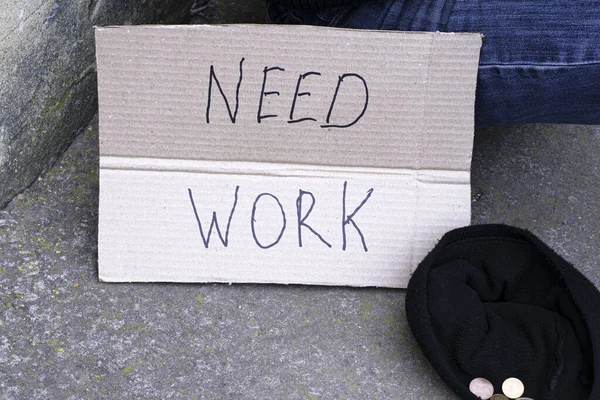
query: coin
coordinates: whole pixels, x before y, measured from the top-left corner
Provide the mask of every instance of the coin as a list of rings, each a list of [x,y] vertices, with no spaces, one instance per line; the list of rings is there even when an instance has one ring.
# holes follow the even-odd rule
[[[534,400],[534,399],[527,397],[521,397],[517,399],[515,400]]]
[[[505,395],[501,394],[494,394],[491,398],[490,400],[510,400]]]
[[[489,399],[494,394],[494,390],[493,386],[490,381],[484,378],[476,378],[471,381],[469,385],[469,389],[473,394],[481,399],[485,400]]]
[[[518,379],[513,377],[514,378],[509,378],[504,381],[502,385],[502,391],[508,398],[512,399],[516,399],[522,396],[524,392],[524,386],[522,382]]]

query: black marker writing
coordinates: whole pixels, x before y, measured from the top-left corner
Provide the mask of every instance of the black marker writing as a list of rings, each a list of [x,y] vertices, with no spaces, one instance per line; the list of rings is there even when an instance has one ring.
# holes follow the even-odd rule
[[[208,91],[208,97],[206,111],[206,122],[210,124],[210,112],[212,96],[212,89],[213,79],[216,84],[223,98],[230,118],[233,124],[236,120],[239,106],[239,94],[243,76],[243,63],[245,59],[241,58],[239,69],[240,70],[238,83],[236,88],[235,109],[233,114],[228,100],[223,90],[215,73],[213,64],[210,67],[210,71]]]
[[[251,211],[250,222],[251,233],[255,243],[262,249],[268,249],[275,246],[281,241],[287,226],[287,220],[284,208],[278,197],[273,194],[265,192],[258,195],[254,200]],[[224,236],[219,224],[216,211],[212,212],[211,221],[207,233],[200,219],[197,205],[193,195],[192,189],[188,188],[188,194],[203,245],[208,249],[213,231],[216,233],[224,247],[228,248],[230,230],[233,216],[236,211],[240,186],[235,187],[233,203],[228,219]],[[332,248],[331,244],[315,229],[307,222],[316,204],[316,197],[312,192],[299,189],[296,199],[296,209],[298,245],[301,249],[304,245],[302,234],[304,228],[308,230],[326,246]],[[344,180],[342,194],[341,215],[342,251],[347,251],[347,226],[352,226],[360,238],[364,252],[368,252],[367,244],[363,233],[354,219],[366,204],[374,192],[373,188],[368,189],[362,201],[349,214],[347,200],[348,182]],[[257,233],[257,226],[266,228],[266,224],[257,224],[257,209],[261,200],[268,202],[269,197],[279,206],[275,208],[272,202],[269,210],[264,212],[281,216],[281,227],[276,239],[269,243],[264,243],[264,235],[262,242]],[[329,216],[336,220],[340,214],[330,212]],[[318,223],[325,223],[324,219],[320,218]],[[263,214],[264,205],[259,214]],[[271,221],[271,217],[266,220]]]
[[[286,228],[286,216],[282,205],[277,197],[269,193],[260,193],[256,198],[253,205],[251,219],[251,227],[252,233],[254,240],[259,247],[265,249],[271,248],[276,245],[281,239]],[[273,198],[277,203],[280,209],[282,217],[282,227],[279,235],[275,241],[268,245],[263,245],[258,239],[256,235],[255,226],[255,219],[256,209],[258,202],[263,196],[268,196]]]
[[[194,200],[192,190],[188,187],[188,192],[189,196],[202,240],[205,247],[208,248],[213,228],[215,229],[224,247],[228,247],[228,239],[232,218],[237,204],[238,198],[239,186],[236,186],[234,197],[234,202],[229,217],[225,234],[224,238],[222,234],[217,220],[216,212],[213,210],[212,216],[212,220],[207,235],[205,236],[199,216],[197,210]]]
[[[357,74],[353,73],[349,73],[343,75],[339,77],[338,83],[329,109],[326,120],[327,124],[320,126],[323,128],[346,128],[351,126],[357,123],[364,115],[367,109],[369,100],[369,93],[367,83],[364,78]],[[330,120],[339,91],[340,87],[345,78],[350,78],[348,77],[353,77],[359,79],[363,83],[365,91],[365,101],[363,109],[359,115],[355,120],[349,123],[344,125],[330,124]]]
[[[308,217],[312,211],[315,205],[315,197],[311,192],[300,190],[296,202],[298,224],[297,228],[298,232],[298,241],[299,247],[302,247],[302,231],[301,229],[303,226],[310,230],[312,233],[318,237],[318,239],[331,249],[332,245],[326,241],[323,237],[310,226],[305,222]],[[311,199],[311,203],[308,210],[304,216],[302,216],[302,212],[303,198],[304,195],[308,195]]]
[[[263,104],[263,97],[274,94],[279,96],[281,94],[277,91],[273,91],[265,92],[266,83],[267,77],[267,73],[274,70],[285,71],[285,69],[278,67],[270,67],[272,68],[265,67],[263,73],[263,79],[262,88],[260,96],[259,105],[257,113],[257,122],[260,123],[262,119],[277,117],[277,114],[267,115],[261,115],[262,108]]]
[[[298,79],[293,99],[290,111],[289,119],[288,123],[296,123],[304,121],[316,121],[316,119],[309,117],[297,119],[294,119],[294,116],[293,116],[295,109],[297,98],[301,96],[311,96],[311,92],[303,92],[299,93],[300,85],[302,81],[307,77],[311,75],[316,75],[320,76],[321,74],[318,72],[306,72],[308,73],[301,74]]]
[[[353,219],[361,208],[362,208],[371,196],[374,190],[373,187],[367,191],[367,195],[355,210],[350,214],[346,218],[346,199],[347,181],[345,181],[343,186],[342,207],[342,235],[343,241],[342,246],[342,250],[346,250],[347,241],[346,236],[346,225],[352,224],[355,229],[359,235],[365,252],[369,252],[366,244],[365,239],[360,229],[357,225]]]

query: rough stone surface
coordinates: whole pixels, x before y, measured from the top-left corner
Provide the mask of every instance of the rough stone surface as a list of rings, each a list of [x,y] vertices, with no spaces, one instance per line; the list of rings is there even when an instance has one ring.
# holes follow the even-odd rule
[[[261,285],[181,284],[108,284],[97,281],[97,215],[98,193],[97,124],[94,120],[53,168],[0,214],[0,399],[10,399],[299,399],[458,399],[443,383],[422,354],[410,332],[404,313],[405,291],[397,290]],[[477,132],[473,164],[473,223],[504,222],[530,229],[573,263],[600,289],[599,221],[600,131],[599,127],[539,125],[489,130]]]
[[[94,38],[93,25],[134,24],[157,22],[177,22],[189,17],[192,0],[179,1],[171,0],[78,0],[74,1],[54,0],[21,1],[4,0],[0,9],[0,208],[4,207],[10,199],[34,181],[42,171],[46,170],[68,146],[75,136],[77,130],[89,122],[97,110]]]
[[[600,288],[600,220],[598,216],[600,205],[600,127],[584,126],[532,125],[481,131],[476,135],[472,174],[473,214],[472,223],[504,223],[528,229],[536,234],[554,249],[581,270],[596,286]]]

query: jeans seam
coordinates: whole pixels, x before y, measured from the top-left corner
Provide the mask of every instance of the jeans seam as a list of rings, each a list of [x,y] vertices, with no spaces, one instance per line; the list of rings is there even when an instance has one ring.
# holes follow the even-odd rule
[[[505,63],[483,64],[479,64],[479,69],[498,68],[503,68],[526,67],[536,67],[559,68],[565,68],[574,67],[589,66],[600,65],[600,61],[594,61],[592,62],[587,62],[565,63]]]

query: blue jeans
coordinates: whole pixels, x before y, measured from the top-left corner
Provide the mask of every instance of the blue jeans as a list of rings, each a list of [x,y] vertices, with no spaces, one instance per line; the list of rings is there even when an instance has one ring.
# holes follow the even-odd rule
[[[363,29],[414,31],[479,32],[485,34],[480,61],[476,96],[475,117],[477,127],[540,122],[586,124],[600,124],[600,0],[371,0],[337,8],[294,10],[274,4],[268,4],[268,20],[273,23],[304,24]]]

